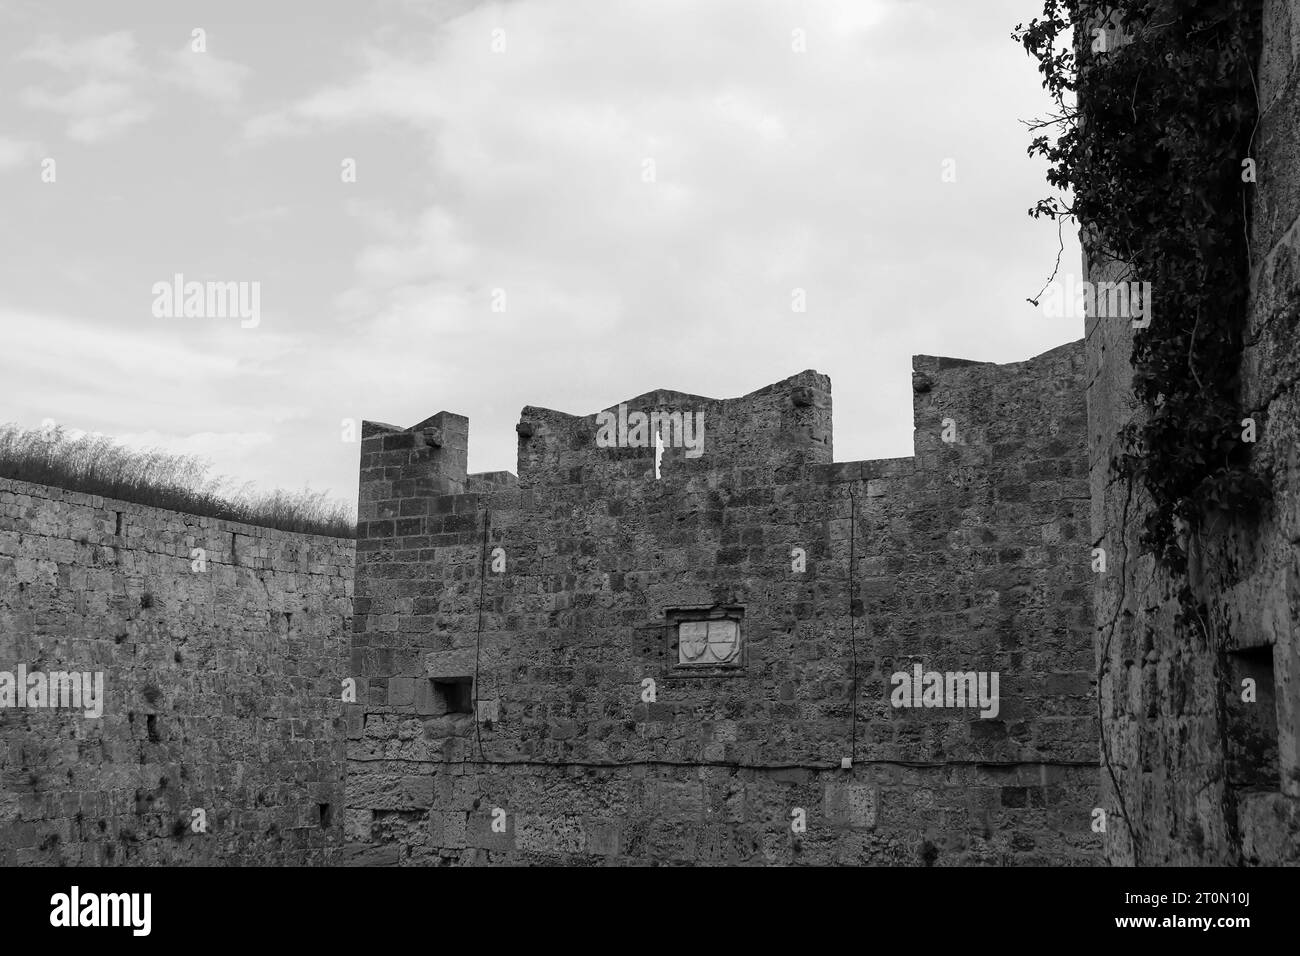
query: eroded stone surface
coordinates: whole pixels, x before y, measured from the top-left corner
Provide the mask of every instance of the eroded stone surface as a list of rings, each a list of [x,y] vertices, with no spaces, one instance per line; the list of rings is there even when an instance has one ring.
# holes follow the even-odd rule
[[[1252,197],[1254,271],[1242,383],[1245,412],[1259,423],[1251,467],[1271,485],[1272,501],[1256,519],[1215,519],[1192,545],[1192,581],[1209,610],[1202,621],[1177,621],[1176,583],[1158,569],[1137,543],[1146,496],[1109,474],[1119,428],[1137,416],[1131,389],[1131,330],[1124,320],[1092,320],[1087,335],[1092,536],[1108,552],[1110,571],[1097,577],[1096,606],[1103,728],[1117,789],[1109,772],[1102,773],[1103,801],[1112,821],[1106,832],[1106,859],[1112,863],[1173,864],[1271,864],[1300,862],[1297,803],[1300,799],[1300,571],[1295,543],[1300,540],[1300,335],[1300,164],[1298,160],[1300,75],[1295,38],[1300,36],[1300,0],[1266,0],[1258,95],[1265,110],[1256,139],[1259,176]],[[1257,720],[1238,720],[1240,654],[1262,649],[1272,669],[1275,742],[1261,747]],[[1235,751],[1245,751],[1245,760],[1266,762],[1271,783],[1261,792],[1255,775],[1232,770]],[[1093,262],[1089,277],[1098,282],[1116,274],[1114,266]]]
[[[324,861],[341,841],[343,776],[342,678],[347,676],[354,542],[264,529],[0,479],[0,667],[103,672],[106,703],[100,719],[64,709],[0,709],[0,865],[49,864],[307,863]],[[194,833],[195,808],[205,811],[207,833]],[[194,548],[203,548],[207,571],[195,571]]]

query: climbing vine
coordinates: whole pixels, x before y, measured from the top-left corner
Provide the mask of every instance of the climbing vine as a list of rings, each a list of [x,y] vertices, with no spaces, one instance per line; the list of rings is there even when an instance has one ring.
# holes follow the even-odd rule
[[[1267,495],[1266,483],[1250,472],[1239,377],[1250,274],[1248,201],[1255,177],[1252,149],[1259,113],[1253,72],[1260,45],[1262,0],[1045,0],[1043,15],[1012,33],[1034,59],[1059,112],[1034,124],[1029,153],[1049,161],[1048,181],[1061,195],[1038,201],[1029,215],[1080,223],[1091,262],[1112,261],[1152,294],[1144,312],[1150,323],[1135,329],[1133,343],[1134,393],[1145,409],[1121,434],[1121,449],[1111,464],[1121,477],[1142,482],[1153,504],[1144,521],[1143,541],[1169,571],[1186,576],[1185,530],[1197,529],[1212,511],[1247,511]]]

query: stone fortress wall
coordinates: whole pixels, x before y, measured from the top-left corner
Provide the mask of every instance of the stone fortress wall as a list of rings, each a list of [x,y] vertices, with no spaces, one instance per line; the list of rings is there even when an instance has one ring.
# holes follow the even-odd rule
[[[329,861],[341,843],[343,792],[342,693],[352,609],[353,541],[284,532],[189,515],[0,478],[0,700],[6,674],[66,672],[102,674],[102,714],[88,717],[85,709],[0,706],[0,865],[301,864]]]
[[[1177,582],[1160,570],[1138,542],[1147,500],[1142,489],[1115,478],[1110,466],[1123,425],[1141,415],[1132,398],[1132,324],[1120,318],[1092,318],[1086,329],[1089,481],[1093,505],[1091,538],[1108,553],[1110,568],[1094,582],[1102,720],[1114,776],[1103,774],[1103,802],[1116,822],[1105,831],[1105,859],[1115,864],[1167,865],[1293,864],[1300,861],[1300,550],[1300,188],[1300,0],[1265,0],[1263,49],[1257,72],[1261,118],[1253,140],[1258,179],[1252,191],[1251,297],[1242,363],[1242,408],[1259,426],[1251,466],[1271,487],[1271,501],[1256,518],[1213,522],[1192,542],[1191,583],[1206,610],[1203,621],[1180,620]],[[1113,264],[1085,261],[1087,279],[1114,282],[1121,270]],[[1258,691],[1253,704],[1242,701],[1242,680],[1254,679]]]
[[[1092,828],[1098,769],[1091,612],[1082,343],[1006,366],[920,356],[914,361],[915,457],[880,461],[833,461],[830,381],[809,370],[738,399],[716,400],[660,390],[622,403],[632,411],[702,415],[704,448],[676,447],[668,429],[657,479],[655,447],[601,447],[599,420],[529,406],[520,416],[518,473],[467,474],[468,420],[445,411],[409,429],[367,422],[363,431],[352,667],[360,700],[347,706],[346,836],[352,858],[375,863],[659,863],[1088,864],[1098,859],[1099,836]],[[895,707],[890,677],[916,668],[999,675],[997,715],[969,707]],[[683,664],[711,619],[722,624],[730,665]]]

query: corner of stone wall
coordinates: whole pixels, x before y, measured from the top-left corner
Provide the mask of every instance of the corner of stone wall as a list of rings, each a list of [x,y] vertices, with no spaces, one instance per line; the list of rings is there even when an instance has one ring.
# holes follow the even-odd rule
[[[358,539],[382,535],[386,523],[410,515],[401,513],[402,499],[423,499],[432,494],[456,494],[464,492],[467,484],[468,417],[443,411],[407,429],[382,423],[363,421],[358,499]]]

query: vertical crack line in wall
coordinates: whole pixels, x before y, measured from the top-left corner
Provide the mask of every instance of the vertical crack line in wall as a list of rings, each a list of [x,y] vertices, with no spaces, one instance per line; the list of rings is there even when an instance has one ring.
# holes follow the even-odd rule
[[[478,606],[474,677],[473,682],[473,716],[476,740],[480,762],[484,759],[481,738],[479,707],[480,681],[479,677],[485,587],[487,571],[487,549],[490,519],[490,510],[485,506],[483,518],[483,532],[479,567],[480,575],[480,590]]]
[[[856,759],[856,723],[858,703],[858,675],[856,645],[856,620],[854,614],[854,607],[856,588],[856,499],[853,486],[850,482],[849,488],[851,501],[849,581],[848,593],[852,673],[851,726],[850,759]]]

